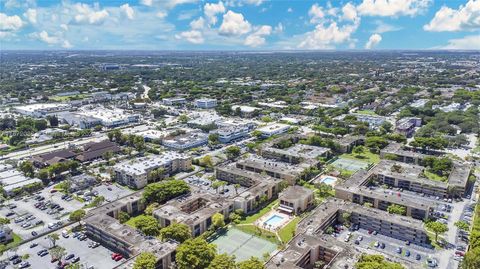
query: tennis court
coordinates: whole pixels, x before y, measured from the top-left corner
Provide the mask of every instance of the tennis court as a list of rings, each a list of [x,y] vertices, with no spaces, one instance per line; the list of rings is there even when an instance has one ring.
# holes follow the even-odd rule
[[[220,253],[226,253],[230,255],[235,255],[237,261],[243,261],[248,259],[253,256],[262,259],[264,253],[270,253],[277,249],[277,247],[275,244],[261,238],[249,234],[234,228],[230,228],[226,233],[220,235],[210,242],[217,245],[217,251]]]
[[[342,169],[355,172],[361,169],[364,169],[368,167],[370,165],[366,162],[360,161],[352,159],[343,158],[339,158],[333,162],[332,165],[340,169]]]

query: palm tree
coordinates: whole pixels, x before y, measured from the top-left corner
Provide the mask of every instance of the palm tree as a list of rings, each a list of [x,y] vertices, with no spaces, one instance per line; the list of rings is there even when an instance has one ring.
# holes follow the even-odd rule
[[[54,248],[55,246],[56,248],[56,241],[60,239],[59,235],[55,233],[51,233],[53,234],[49,234],[47,237],[52,243]]]
[[[240,188],[240,184],[234,184],[234,187],[236,195],[238,195],[238,189]]]

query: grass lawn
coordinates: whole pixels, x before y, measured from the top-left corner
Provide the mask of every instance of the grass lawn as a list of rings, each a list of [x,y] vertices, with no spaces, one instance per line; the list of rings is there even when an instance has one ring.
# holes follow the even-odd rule
[[[374,163],[376,164],[380,162],[380,155],[378,154],[373,153],[368,150],[365,150],[364,152],[360,154],[350,153],[347,154],[347,153],[341,155],[340,157],[342,158],[359,160],[360,161],[364,161],[368,163]]]
[[[445,182],[449,179],[448,178],[444,176],[444,177],[438,175],[427,170],[424,170],[424,175],[429,179],[435,181]]]
[[[2,252],[6,250],[7,249],[17,246],[22,242],[22,238],[19,236],[13,233],[13,241],[7,244],[8,245],[0,244],[0,252]]]
[[[275,200],[273,201],[265,207],[256,213],[252,215],[247,216],[247,217],[239,222],[239,224],[250,224],[254,222],[262,216],[271,210],[278,202],[279,201]]]
[[[279,245],[280,243],[275,233],[262,229],[252,224],[248,225],[236,225],[235,228],[249,234],[254,235],[261,238],[276,244]],[[258,232],[261,231],[261,233]]]
[[[136,219],[140,217],[144,216],[146,215],[143,214],[139,215],[135,217],[131,217],[128,221],[123,224],[125,224],[131,227],[136,228],[134,224]]]
[[[299,222],[300,222],[301,218],[302,217],[297,216],[284,227],[278,231],[278,234],[283,242],[285,243],[289,241],[293,238],[294,234],[294,231],[296,231],[296,227]]]
[[[374,111],[370,110],[359,110],[355,112],[359,114],[370,115],[377,115]]]

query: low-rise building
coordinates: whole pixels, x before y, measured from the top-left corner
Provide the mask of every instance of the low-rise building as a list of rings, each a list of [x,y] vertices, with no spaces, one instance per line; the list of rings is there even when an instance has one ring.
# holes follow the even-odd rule
[[[306,162],[310,163],[314,166],[318,161],[318,157],[328,157],[330,150],[327,148],[303,144],[298,143],[300,139],[304,139],[307,138],[302,136],[296,135],[287,135],[274,139],[267,143],[261,148],[260,153],[263,157],[277,160],[294,164],[297,164],[302,162]],[[281,146],[283,141],[288,140],[291,145],[285,148]]]
[[[193,190],[190,194],[173,199],[169,201],[158,209],[154,211],[153,215],[158,221],[161,227],[169,226],[172,223],[182,223],[188,225],[194,237],[198,236],[205,232],[212,224],[212,216],[217,213],[223,214],[224,218],[228,218],[229,214],[235,209],[232,201],[221,197],[200,191]]]
[[[292,214],[292,213],[297,215],[305,211],[314,205],[314,194],[313,190],[301,186],[295,185],[288,187],[279,194],[279,205],[278,210],[280,210]]]
[[[245,170],[257,173],[264,173],[274,178],[275,178],[287,181],[290,185],[294,185],[297,179],[299,179],[302,173],[305,169],[311,166],[305,163],[296,164],[292,164],[274,161],[258,157],[250,157],[250,158],[237,161],[236,163],[236,167]]]
[[[214,108],[217,106],[217,101],[216,99],[208,98],[203,98],[195,100],[195,106],[199,108],[207,109]]]
[[[203,133],[197,132],[190,132],[174,136],[170,136],[163,138],[162,143],[165,147],[181,151],[206,145],[208,142],[208,135]]]
[[[249,130],[250,130],[247,126],[243,126],[237,127],[231,126],[229,127],[225,127],[217,129],[211,132],[211,133],[218,134],[218,136],[219,142],[224,143],[229,143],[236,140],[241,139],[249,135]]]
[[[263,138],[264,137],[265,138],[270,137],[274,135],[277,135],[285,133],[290,129],[290,125],[278,123],[271,123],[273,124],[268,124],[265,126],[258,128],[257,131],[261,132]]]
[[[130,160],[116,164],[113,168],[115,175],[115,180],[120,183],[136,189],[141,189],[149,183],[149,176],[150,171],[160,168],[164,169],[164,176],[168,176],[181,171],[187,171],[191,169],[192,161],[191,157],[186,155],[174,152],[166,152],[161,155],[155,155],[141,158],[134,160]]]
[[[177,105],[182,105],[187,103],[186,99],[182,97],[175,97],[171,98],[166,98],[162,99],[163,104],[168,106]]]
[[[340,147],[340,152],[345,153],[351,152],[354,147],[361,145],[363,145],[365,141],[365,137],[361,136],[354,136],[348,135],[341,138],[337,139],[336,140]]]
[[[67,111],[71,109],[71,108],[68,104],[56,103],[45,103],[41,104],[33,104],[22,106],[15,107],[14,110],[18,113],[27,116],[29,116],[37,118],[44,118],[50,115],[55,115],[61,112]]]
[[[409,117],[407,118],[403,118],[398,121],[397,121],[395,129],[396,132],[404,135],[407,137],[411,137],[414,133],[416,127],[420,127],[422,123],[422,122],[421,118],[415,117]]]

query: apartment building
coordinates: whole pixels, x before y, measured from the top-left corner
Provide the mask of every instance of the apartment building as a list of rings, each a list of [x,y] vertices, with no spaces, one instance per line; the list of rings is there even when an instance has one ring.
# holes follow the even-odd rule
[[[169,176],[175,173],[183,171],[187,171],[191,169],[192,161],[191,157],[184,154],[173,152],[166,152],[161,155],[155,155],[141,158],[134,160],[130,160],[116,164],[113,168],[115,179],[118,183],[123,184],[135,189],[140,189],[149,183],[148,175],[150,171],[160,168],[164,169],[164,176]]]
[[[422,124],[422,119],[417,117],[410,117],[406,118],[403,118],[396,122],[395,132],[405,135],[406,137],[410,137],[413,136],[416,127],[420,127]]]
[[[266,158],[279,160],[279,161],[291,163],[296,164],[303,162],[318,163],[318,157],[328,157],[330,150],[327,148],[308,145],[302,144],[296,144],[290,147],[282,149],[274,146],[266,146],[261,149],[260,154],[261,155]]]
[[[162,103],[165,105],[169,106],[176,105],[182,105],[187,103],[186,99],[182,97],[174,97],[172,98],[166,98],[162,99]]]
[[[182,223],[188,225],[194,237],[198,236],[205,232],[212,224],[212,216],[217,213],[222,214],[226,219],[234,209],[233,202],[229,199],[197,190],[193,190],[190,194],[171,200],[158,209],[154,211],[153,215],[158,221],[161,227],[169,226],[172,223]]]
[[[348,135],[341,138],[337,139],[336,140],[340,147],[340,152],[345,153],[351,152],[354,147],[361,145],[363,145],[365,141],[365,137],[361,136],[352,136]]]
[[[313,190],[306,188],[302,186],[295,185],[288,187],[279,194],[279,205],[278,210],[283,211],[289,214],[293,214],[297,215],[305,211],[310,208],[314,205],[314,194]]]
[[[430,156],[440,156],[445,154],[444,152],[438,151],[429,150],[428,152],[424,152],[420,149],[411,148],[399,143],[390,143],[389,145],[380,151],[380,157],[383,159],[387,159],[385,158],[391,156],[395,157],[395,160],[406,163],[420,165],[425,157]]]
[[[286,180],[290,185],[294,185],[296,181],[301,175],[304,170],[311,166],[305,163],[295,164],[297,165],[286,163],[273,161],[259,157],[250,157],[250,158],[237,161],[236,163],[236,167],[245,170],[257,173],[263,173],[277,179]]]

